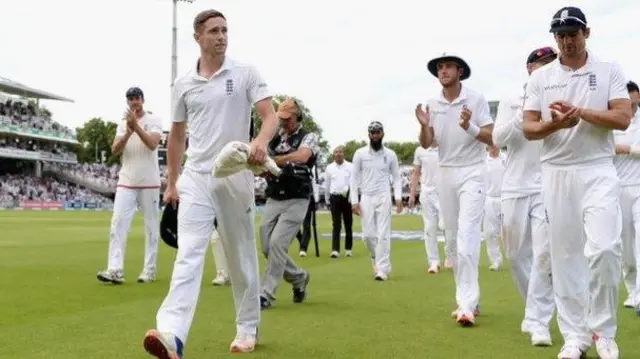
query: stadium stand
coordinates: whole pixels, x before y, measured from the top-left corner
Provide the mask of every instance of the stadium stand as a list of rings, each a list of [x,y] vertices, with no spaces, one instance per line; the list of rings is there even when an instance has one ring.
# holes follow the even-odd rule
[[[52,169],[56,166],[77,166],[77,158],[72,147],[80,145],[71,129],[53,120],[49,111],[39,106],[39,100],[43,99],[73,102],[72,100],[43,91],[0,77],[0,208],[61,209],[65,207],[86,208],[106,208],[112,205],[111,199],[77,183],[60,178]]]

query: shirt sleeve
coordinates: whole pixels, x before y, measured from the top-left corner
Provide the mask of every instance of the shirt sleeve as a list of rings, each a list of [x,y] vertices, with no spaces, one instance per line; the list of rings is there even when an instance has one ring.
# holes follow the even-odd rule
[[[149,126],[148,131],[150,133],[156,133],[161,135],[163,133],[162,126],[162,121],[160,117],[158,116],[153,116]]]
[[[495,125],[492,134],[494,143],[500,147],[508,146],[506,145],[522,133],[522,109],[518,108],[515,112],[512,110],[511,105],[507,99],[499,102]]]
[[[358,183],[361,176],[362,162],[360,152],[356,151],[353,158],[353,165],[352,169],[353,169],[350,180],[350,194],[351,200],[350,198],[352,204],[359,204],[358,197]]]
[[[627,81],[626,77],[623,72],[621,68],[618,64],[614,63],[610,71],[610,84],[608,101],[619,99],[630,99],[629,94],[626,87]]]
[[[186,122],[188,118],[186,105],[184,97],[184,93],[182,93],[182,87],[175,84],[172,93],[172,113],[171,111],[172,118],[172,122],[176,122],[180,123],[182,122]]]
[[[420,147],[419,147],[414,151],[414,155],[413,164],[415,166],[421,166],[421,159],[419,153],[420,155]]]
[[[397,201],[402,200],[402,177],[400,172],[398,159],[396,154],[392,152],[390,164],[390,169],[392,180],[394,199]]]
[[[125,136],[126,132],[126,123],[123,119],[123,121],[120,121],[116,129],[116,137],[118,137]]]
[[[247,96],[251,103],[253,104],[267,98],[272,97],[272,93],[271,93],[267,84],[258,71],[255,67],[249,67],[247,92]]]
[[[304,147],[309,148],[312,152],[313,156],[314,155],[319,153],[318,139],[316,134],[314,133],[307,133],[303,138],[299,147]]]
[[[529,111],[542,112],[542,98],[541,77],[541,73],[538,71],[534,71],[531,75],[526,87],[525,95],[525,99],[523,107],[523,111]]]
[[[478,101],[477,106],[476,113],[472,113],[476,124],[480,127],[482,127],[493,124],[493,120],[491,116],[488,102],[483,95],[480,95]]]

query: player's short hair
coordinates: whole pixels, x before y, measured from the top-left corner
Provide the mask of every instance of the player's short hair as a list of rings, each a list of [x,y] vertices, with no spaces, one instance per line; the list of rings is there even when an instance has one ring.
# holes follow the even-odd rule
[[[199,32],[207,21],[212,18],[220,17],[226,20],[226,18],[221,12],[214,9],[204,10],[195,16],[193,24],[193,28],[195,32]]]
[[[640,92],[640,89],[636,83],[632,81],[629,81],[626,86],[629,93],[630,92]]]

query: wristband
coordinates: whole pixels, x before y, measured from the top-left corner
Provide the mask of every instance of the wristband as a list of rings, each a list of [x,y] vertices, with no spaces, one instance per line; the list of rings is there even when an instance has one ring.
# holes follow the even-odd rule
[[[474,138],[478,138],[476,137],[480,134],[481,128],[476,125],[470,122],[469,127],[465,132]]]

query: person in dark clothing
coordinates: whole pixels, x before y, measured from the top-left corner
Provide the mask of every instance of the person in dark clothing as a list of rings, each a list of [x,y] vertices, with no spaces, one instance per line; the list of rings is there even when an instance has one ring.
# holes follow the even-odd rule
[[[352,164],[344,159],[344,146],[338,146],[334,151],[334,162],[328,165],[325,172],[325,200],[331,211],[332,221],[332,247],[331,258],[338,258],[340,251],[340,235],[342,227],[342,221],[344,221],[345,231],[345,254],[348,258],[352,255],[353,237],[352,230],[353,220],[352,207],[349,201],[350,189],[350,180],[352,173]]]

